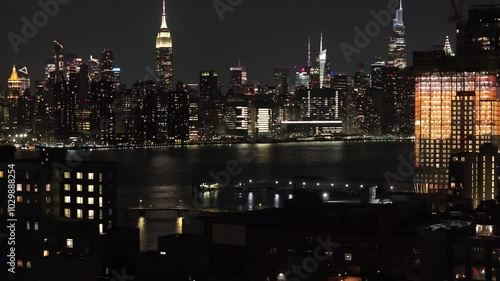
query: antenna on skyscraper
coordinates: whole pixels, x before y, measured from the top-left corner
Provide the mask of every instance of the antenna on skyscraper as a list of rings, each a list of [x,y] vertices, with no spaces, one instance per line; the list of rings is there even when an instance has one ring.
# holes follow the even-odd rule
[[[306,66],[310,66],[311,64],[311,48],[310,35],[308,38],[308,65]]]
[[[320,54],[323,50],[323,35],[321,32],[320,39]]]

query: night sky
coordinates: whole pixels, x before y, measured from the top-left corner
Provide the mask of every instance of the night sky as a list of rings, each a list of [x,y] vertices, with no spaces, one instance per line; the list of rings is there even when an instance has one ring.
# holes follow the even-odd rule
[[[213,0],[167,0],[167,21],[172,32],[174,48],[174,80],[197,84],[199,71],[203,69],[213,69],[219,72],[225,84],[228,80],[229,66],[237,62],[238,53],[246,64],[250,81],[257,80],[263,82],[271,81],[273,66],[283,65],[292,67],[305,65],[307,57],[307,37],[311,35],[313,56],[318,54],[320,32],[324,32],[324,47],[328,48],[328,56],[334,71],[353,71],[360,62],[368,66],[377,55],[386,59],[388,39],[392,24],[385,26],[382,30],[359,55],[353,55],[351,64],[347,62],[339,46],[343,42],[353,44],[355,33],[353,29],[357,26],[363,29],[373,18],[369,11],[387,10],[388,0],[306,0],[244,0],[230,12],[225,13],[222,22],[213,5]],[[28,43],[19,45],[19,53],[15,53],[7,37],[9,31],[21,35],[22,17],[26,17],[32,21],[33,15],[41,9],[36,0],[9,0],[0,2],[0,33],[2,37],[0,48],[0,85],[6,85],[13,64],[28,67],[32,81],[42,78],[45,63],[52,55],[52,40],[56,39],[64,45],[66,53],[76,53],[85,60],[92,54],[98,57],[104,48],[111,48],[114,52],[116,66],[122,68],[122,80],[129,85],[148,74],[147,66],[154,68],[155,40],[161,21],[161,0],[63,0],[70,2],[60,6],[60,10]],[[454,25],[448,23],[450,4],[448,0],[404,0],[409,61],[411,65],[411,52],[418,50],[427,50],[434,45],[443,44],[446,35],[450,35],[454,47]],[[466,5],[500,3],[500,0],[466,0]],[[237,0],[218,0],[224,3]]]

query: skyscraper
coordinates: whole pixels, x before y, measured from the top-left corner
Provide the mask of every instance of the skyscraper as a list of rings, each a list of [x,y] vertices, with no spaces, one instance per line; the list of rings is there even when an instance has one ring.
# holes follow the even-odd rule
[[[330,74],[329,67],[327,59],[327,49],[323,49],[323,34],[321,34],[320,45],[320,51],[318,59],[319,65],[319,76],[320,74],[319,81],[319,88],[321,89],[325,87],[329,88],[330,86],[329,82]]]
[[[156,100],[155,102],[157,106],[155,119],[157,123],[156,127],[157,141],[160,142],[165,142],[168,137],[168,96],[170,91],[173,91],[173,49],[171,33],[167,25],[165,0],[163,0],[163,8],[161,26],[156,39],[156,82],[158,88],[156,91]]]
[[[157,81],[159,86],[167,91],[173,90],[173,48],[172,39],[171,35],[170,30],[167,25],[166,14],[166,7],[165,0],[163,0],[163,5],[162,20],[160,30],[158,33],[156,41],[156,69]]]
[[[289,88],[289,68],[287,67],[275,67],[273,73],[274,73],[273,78],[274,85],[276,89],[277,95],[281,97],[285,97],[288,93],[289,91],[288,86]]]
[[[21,88],[21,81],[18,75],[18,73],[15,65],[14,64],[10,78],[8,80],[8,86],[7,99],[12,102],[15,103],[16,100],[22,95]]]
[[[221,95],[218,80],[218,74],[214,71],[201,71],[200,76],[200,82],[199,86],[200,90],[199,113],[200,136],[202,140],[212,140],[216,135],[219,122],[219,117],[217,113],[221,103]]]
[[[100,64],[101,78],[102,79],[109,81],[113,81],[114,79],[113,66],[114,65],[113,52],[109,49],[107,48],[102,52]]]
[[[190,102],[189,93],[185,85],[181,82],[177,84],[175,91],[171,91],[168,96],[168,117],[167,121],[168,127],[168,137],[170,141],[179,144],[185,143],[189,140],[189,136]]]
[[[106,145],[115,143],[115,117],[113,105],[113,102],[116,91],[114,85],[113,64],[113,56],[111,50],[105,49],[102,53],[100,62],[101,78],[99,81],[92,81],[91,88],[92,120],[91,125],[93,136],[96,143]]]
[[[467,22],[457,24],[457,55],[472,55],[483,54],[495,56],[497,59],[497,85],[500,85],[500,4],[492,5],[473,6],[473,8],[469,10],[469,16]]]
[[[52,111],[54,124],[54,131],[57,139],[64,141],[72,134],[76,131],[75,109],[76,103],[76,92],[74,88],[76,83],[77,78],[73,76],[71,77],[71,81],[69,81],[67,74],[69,75],[65,66],[64,51],[63,45],[56,41],[54,41],[54,57],[55,67],[53,75],[50,76],[49,85],[52,85],[53,93]],[[71,90],[70,86],[70,82],[73,87]]]
[[[243,91],[243,67],[240,65],[236,66],[234,66],[230,67],[230,81],[229,90],[233,93],[237,94],[238,93],[242,93]]]
[[[393,31],[390,37],[388,59],[388,64],[402,69],[407,67],[406,44],[406,29],[404,24],[403,15],[403,9],[402,0],[400,0],[400,8],[396,12],[396,17],[393,21]]]
[[[496,76],[497,62],[493,56],[446,56],[444,50],[439,50],[432,52],[414,52],[415,94],[415,148],[416,152],[414,181],[417,192],[426,193],[434,193],[451,192],[448,188],[450,155],[454,153],[477,153],[481,145],[487,142],[498,144],[500,139],[500,102],[497,98]]]

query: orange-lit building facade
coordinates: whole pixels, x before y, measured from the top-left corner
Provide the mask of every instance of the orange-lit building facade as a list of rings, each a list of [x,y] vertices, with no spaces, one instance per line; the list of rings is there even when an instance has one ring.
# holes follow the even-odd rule
[[[414,67],[416,83],[415,95],[415,175],[414,179],[416,192],[421,193],[440,193],[445,192],[451,194],[453,188],[449,183],[449,161],[452,153],[465,152],[477,153],[481,145],[488,142],[498,145],[500,138],[500,107],[499,92],[496,86],[496,58],[486,56],[464,57],[446,56],[441,50],[434,52],[415,52],[414,57]]]

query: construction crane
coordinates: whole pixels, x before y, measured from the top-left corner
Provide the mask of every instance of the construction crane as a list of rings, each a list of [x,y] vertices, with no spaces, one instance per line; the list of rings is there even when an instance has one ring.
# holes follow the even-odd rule
[[[451,2],[451,15],[449,18],[449,22],[453,24],[454,23],[461,23],[465,21],[465,17],[463,13],[464,7],[464,0],[450,0]]]

